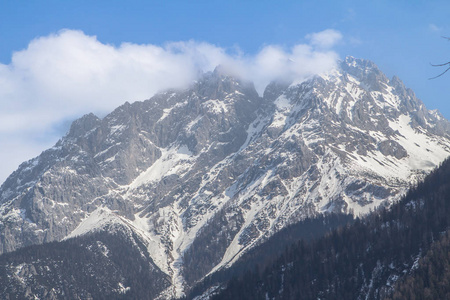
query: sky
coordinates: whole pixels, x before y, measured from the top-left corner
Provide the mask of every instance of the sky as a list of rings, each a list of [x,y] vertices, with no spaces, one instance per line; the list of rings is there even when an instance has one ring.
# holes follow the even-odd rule
[[[442,37],[450,36],[450,1],[379,0],[357,1],[270,1],[266,0],[190,1],[109,1],[0,0],[0,184],[23,162],[36,156],[56,143],[67,131],[72,121],[92,111],[101,117],[126,101],[131,102],[145,100],[163,89],[187,87],[202,72],[211,71],[219,64],[253,82],[260,93],[269,81],[281,78],[301,80],[331,68],[348,55],[371,60],[389,77],[396,75],[431,109],[437,109],[450,120],[450,73],[432,80],[428,79],[446,70],[432,65],[450,61],[450,41]]]

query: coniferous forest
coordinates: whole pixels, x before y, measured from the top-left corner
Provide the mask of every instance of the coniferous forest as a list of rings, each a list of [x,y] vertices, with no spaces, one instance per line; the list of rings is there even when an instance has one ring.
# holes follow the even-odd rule
[[[145,247],[136,236],[124,234],[126,231],[116,230],[111,227],[102,231],[74,238],[61,242],[54,242],[26,247],[11,253],[7,253],[0,256],[0,299],[36,299],[35,294],[40,299],[154,299],[159,293],[170,285],[170,278],[155,267],[145,251]]]

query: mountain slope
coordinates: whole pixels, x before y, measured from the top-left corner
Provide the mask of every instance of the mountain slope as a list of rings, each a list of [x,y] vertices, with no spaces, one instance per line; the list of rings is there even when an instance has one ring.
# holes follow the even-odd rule
[[[380,210],[351,225],[334,231],[327,236],[316,240],[309,244],[301,240],[287,248],[283,254],[274,259],[274,263],[265,265],[261,262],[254,268],[258,271],[249,272],[239,278],[235,278],[229,281],[227,289],[216,291],[216,295],[210,295],[212,299],[381,299],[389,298],[402,299],[446,299],[450,293],[450,287],[445,281],[449,272],[445,268],[448,264],[448,236],[450,228],[450,160],[446,160],[443,165],[410,191],[400,202],[392,206],[391,210]],[[438,263],[438,257],[442,258]]]
[[[317,239],[337,228],[353,223],[354,218],[351,214],[334,214],[320,215],[314,218],[309,218],[288,226],[271,236],[268,240],[244,253],[234,264],[227,268],[222,268],[208,276],[194,286],[194,288],[188,291],[186,298],[189,299],[204,296],[211,292],[217,292],[218,287],[224,287],[228,281],[234,277],[239,277],[246,273],[254,271],[261,264],[266,265],[276,260],[278,256],[283,254],[286,248],[294,244],[299,240],[303,240],[307,242]],[[203,268],[208,263],[202,263],[197,265],[197,269],[191,268],[191,273],[185,275],[188,282],[192,276],[196,276],[196,273],[201,273]],[[201,251],[199,248],[191,247],[185,252],[185,256],[192,252]],[[204,256],[204,261],[208,260],[209,256]],[[189,266],[189,260],[184,264]]]
[[[232,264],[246,251],[289,224],[326,212],[365,213],[381,205],[389,206],[414,182],[421,178],[450,154],[449,123],[439,113],[427,110],[419,99],[396,78],[389,81],[373,63],[348,57],[333,71],[302,82],[289,84],[273,83],[267,87],[263,97],[259,97],[252,84],[228,76],[221,67],[205,75],[188,90],[163,92],[144,102],[126,103],[101,120],[91,113],[74,122],[68,134],[52,148],[22,165],[5,181],[0,190],[0,252],[8,252],[26,246],[82,235],[102,228],[107,220],[112,220],[131,230],[144,241],[151,258],[160,270],[170,276],[177,295],[207,274]],[[194,276],[188,276],[201,262],[203,271]],[[202,258],[209,253],[215,253],[206,263]],[[191,246],[202,251],[187,251]]]
[[[433,244],[424,257],[419,260],[415,270],[397,282],[394,288],[394,294],[388,299],[410,299],[414,298],[431,299],[450,299],[450,293],[449,285],[450,275],[450,230],[447,230],[439,240]]]

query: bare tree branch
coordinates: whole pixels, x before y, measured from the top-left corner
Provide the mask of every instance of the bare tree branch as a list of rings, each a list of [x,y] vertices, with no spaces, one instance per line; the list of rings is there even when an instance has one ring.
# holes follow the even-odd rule
[[[428,79],[431,79],[429,80],[434,79],[440,77],[446,73],[450,70],[450,65],[445,71],[434,77]],[[450,64],[450,62],[448,62],[448,63],[440,65],[432,65],[435,66],[442,66]]]
[[[430,62],[431,66],[436,67],[448,66],[447,69],[438,75],[434,77],[428,79],[434,79],[440,77],[446,73],[450,70],[450,61],[442,64],[431,64]],[[441,36],[441,37],[450,41],[450,37]]]

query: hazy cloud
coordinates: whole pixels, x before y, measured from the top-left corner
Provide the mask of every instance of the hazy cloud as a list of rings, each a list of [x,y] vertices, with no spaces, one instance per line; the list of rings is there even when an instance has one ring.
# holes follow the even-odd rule
[[[438,25],[433,24],[429,24],[429,29],[434,32],[438,32],[442,31],[442,28],[437,26]]]
[[[342,39],[342,35],[340,32],[333,29],[328,29],[321,32],[315,33],[310,34],[306,36],[310,41],[311,45],[317,46],[321,48],[330,48],[332,47],[338,42]]]
[[[58,124],[90,112],[101,114],[108,112],[125,102],[148,99],[157,92],[169,88],[186,88],[202,72],[211,71],[218,65],[222,65],[232,72],[255,82],[258,92],[262,93],[265,86],[274,79],[303,80],[309,76],[325,71],[335,66],[338,56],[331,48],[342,39],[341,33],[335,30],[329,29],[324,31],[308,35],[309,44],[301,44],[288,49],[275,45],[267,45],[254,55],[245,54],[236,47],[231,53],[227,50],[208,43],[191,41],[174,42],[163,45],[141,45],[126,43],[116,46],[101,43],[95,36],[89,36],[80,31],[66,30],[31,41],[26,49],[14,53],[9,65],[0,64],[0,158],[3,166],[0,172],[0,183],[17,167],[19,163],[34,156],[55,142],[61,133],[54,129]]]

